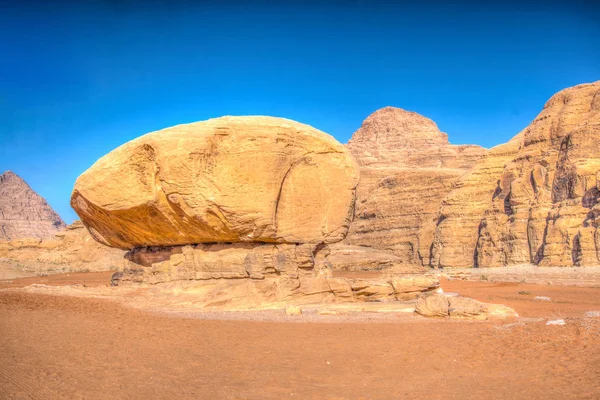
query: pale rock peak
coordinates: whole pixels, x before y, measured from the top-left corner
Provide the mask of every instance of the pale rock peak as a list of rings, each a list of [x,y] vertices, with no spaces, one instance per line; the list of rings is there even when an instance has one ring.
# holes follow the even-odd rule
[[[425,148],[433,146],[444,146],[449,144],[447,134],[441,132],[434,121],[415,112],[409,111],[399,108],[387,106],[374,112],[365,119],[361,127],[352,137],[349,144],[361,142],[374,142],[382,144],[385,143],[396,148]]]

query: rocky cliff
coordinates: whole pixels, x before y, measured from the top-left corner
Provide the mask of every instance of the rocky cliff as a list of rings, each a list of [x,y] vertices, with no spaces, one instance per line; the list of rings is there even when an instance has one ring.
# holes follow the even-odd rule
[[[446,134],[440,131],[433,121],[416,113],[393,107],[386,107],[375,112],[364,121],[361,127],[352,137],[347,146],[357,160],[361,170],[361,180],[358,189],[355,217],[345,242],[351,245],[372,247],[377,249],[390,251],[401,260],[400,264],[429,266],[434,233],[441,201],[454,187],[461,177],[486,155],[487,150],[477,146],[467,145],[463,146],[451,145]]]
[[[115,270],[124,265],[124,251],[106,246],[95,241],[81,222],[76,221],[52,237],[41,239],[35,239],[29,238],[0,242],[0,262],[17,267],[22,270],[43,275],[52,273]]]
[[[362,178],[357,191],[358,195],[355,217],[346,240],[347,244],[372,247],[393,252],[403,263],[439,267],[491,267],[530,264],[542,266],[575,266],[600,265],[600,82],[567,88],[553,96],[531,124],[507,143],[495,147],[489,151],[473,146],[452,146],[431,120],[414,113],[388,107],[378,111],[368,117],[349,142],[348,147],[360,165]]]
[[[600,81],[562,90],[551,98],[533,122],[510,142],[493,149],[442,203],[439,223],[436,229],[433,262],[434,266],[451,267],[469,266],[488,267],[528,264],[543,266],[577,266],[600,265],[600,184]]]
[[[25,181],[10,170],[0,176],[0,240],[6,240],[26,238],[46,238],[51,237],[66,226],[60,217],[48,204],[45,200],[29,187]]]

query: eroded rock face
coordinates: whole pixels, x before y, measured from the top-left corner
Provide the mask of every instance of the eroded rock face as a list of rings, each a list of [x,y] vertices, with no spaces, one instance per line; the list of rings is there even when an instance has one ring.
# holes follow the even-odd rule
[[[178,126],[147,134],[120,147],[102,158],[78,178],[72,195],[71,204],[95,238],[104,244],[125,249],[143,246],[165,246],[220,242],[314,243],[334,243],[344,238],[353,214],[356,186],[360,177],[355,162],[347,150],[332,137],[309,126],[281,118],[265,117],[223,117],[201,122]]]
[[[365,246],[354,246],[341,243],[329,245],[330,251],[328,260],[335,271],[346,271],[350,272],[371,271],[376,271],[420,274],[424,273],[424,267],[412,264],[408,264],[405,260],[389,251],[381,250]]]
[[[600,244],[598,232],[600,211],[600,193],[598,189],[598,175],[600,165],[600,82],[567,88],[553,96],[533,122],[510,142],[493,149],[443,202],[440,214],[442,221],[437,228],[434,246],[433,265],[445,267],[490,267],[529,264],[544,266],[586,266],[600,265]]]
[[[385,107],[371,114],[363,123],[360,129],[356,131],[348,143],[348,147],[361,166],[404,168],[408,167],[425,168],[445,168],[468,169],[473,166],[487,151],[479,146],[471,145],[449,145],[447,134],[440,131],[435,123],[430,119],[416,113],[393,107]]]
[[[60,217],[48,204],[45,200],[29,187],[25,181],[10,170],[0,176],[0,240],[8,240],[30,238],[46,238],[51,237],[64,228],[65,224]]]
[[[80,221],[76,221],[51,238],[39,239],[24,239],[0,242],[0,261],[18,267],[22,270],[42,274],[69,272],[115,270],[124,266],[124,251],[103,245],[95,241]]]
[[[449,144],[446,134],[440,131],[433,121],[416,113],[387,106],[369,116],[347,145],[361,167],[361,181],[358,188],[355,217],[345,242],[352,245],[370,247],[391,252],[405,265],[429,266],[434,232],[441,200],[451,191],[459,180],[476,162],[484,157],[487,151],[479,146],[458,146]]]
[[[436,220],[434,237],[431,255],[431,265],[435,267],[473,267],[476,262],[476,248],[482,217],[499,184],[497,177],[501,175],[505,163],[515,156],[519,148],[519,135],[509,142],[492,148],[487,156],[483,159],[458,181],[455,188],[450,191],[440,202],[440,209]]]
[[[113,275],[113,285],[124,285],[137,283],[166,285],[177,283],[186,287],[190,285],[206,298],[206,307],[222,304],[235,304],[241,308],[288,303],[315,303],[367,301],[391,301],[415,299],[419,294],[437,289],[440,285],[436,278],[428,276],[390,276],[380,279],[349,279],[333,277],[329,258],[330,250],[327,245],[238,243],[234,244],[200,244],[193,246],[153,247],[136,249],[128,252],[125,268]]]

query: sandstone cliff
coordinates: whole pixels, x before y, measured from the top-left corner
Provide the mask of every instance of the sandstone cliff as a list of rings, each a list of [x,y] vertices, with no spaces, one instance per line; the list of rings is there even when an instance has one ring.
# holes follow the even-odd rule
[[[377,249],[390,251],[400,259],[396,264],[429,266],[434,231],[441,200],[450,192],[463,174],[484,157],[487,151],[481,147],[468,145],[463,146],[451,145],[446,134],[440,131],[433,121],[416,113],[392,107],[386,107],[375,112],[366,119],[361,127],[352,137],[347,146],[356,158],[361,170],[361,180],[358,189],[355,217],[345,242],[352,245],[372,247]]]
[[[51,238],[37,239],[32,238],[0,242],[0,262],[17,267],[22,270],[42,274],[85,271],[98,271],[115,270],[124,265],[124,251],[108,247],[99,243],[93,239],[87,230],[80,221],[76,221]]]
[[[58,214],[54,212],[45,200],[29,187],[25,181],[10,170],[0,176],[0,240],[6,240],[26,238],[44,238],[51,237],[66,226]]]
[[[443,202],[433,250],[434,266],[451,267],[469,266],[490,267],[532,263],[541,266],[573,266],[600,265],[600,193],[599,189],[600,169],[600,82],[567,88],[553,96],[533,122],[510,142],[493,149]]]

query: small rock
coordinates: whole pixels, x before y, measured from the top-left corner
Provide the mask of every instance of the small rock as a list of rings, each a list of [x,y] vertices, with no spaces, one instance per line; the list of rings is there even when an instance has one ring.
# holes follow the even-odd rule
[[[288,305],[285,309],[285,314],[291,316],[300,315],[302,314],[302,310],[300,307],[292,305]]]
[[[445,296],[437,294],[432,295],[419,297],[416,302],[415,311],[420,314],[427,317],[445,317],[449,316],[449,301]]]
[[[459,295],[459,293],[455,292],[447,292],[443,294],[445,295],[443,296],[450,297],[458,297]]]
[[[551,301],[551,298],[546,296],[536,296],[534,299],[534,300],[539,301]]]
[[[558,319],[556,320],[551,320],[547,321],[546,325],[561,325],[559,326],[565,325],[565,321],[562,319]]]
[[[589,311],[585,312],[584,316],[590,318],[600,318],[600,311]]]

